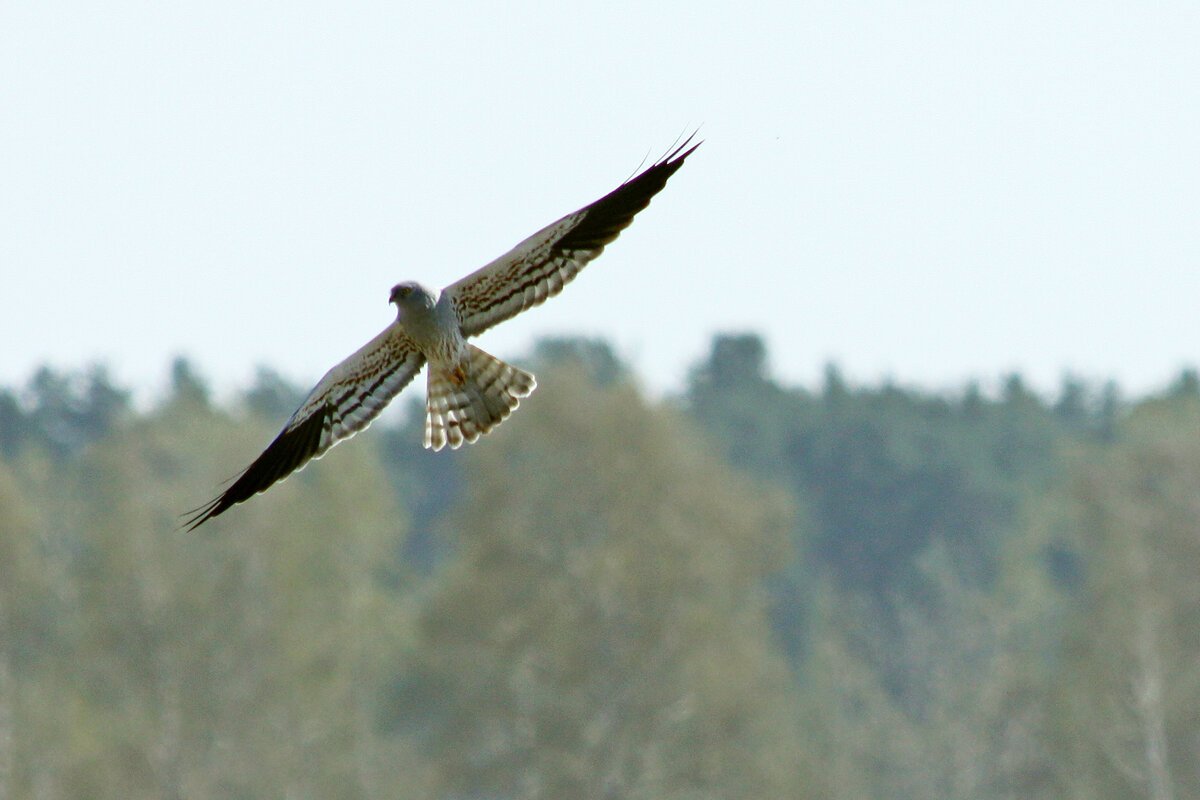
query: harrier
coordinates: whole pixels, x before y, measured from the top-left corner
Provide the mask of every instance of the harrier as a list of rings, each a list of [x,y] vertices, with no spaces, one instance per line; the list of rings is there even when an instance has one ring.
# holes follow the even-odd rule
[[[439,292],[415,282],[401,282],[391,289],[389,301],[397,307],[397,319],[366,345],[330,370],[318,383],[264,451],[217,497],[191,512],[183,524],[191,530],[277,483],[367,426],[428,363],[424,447],[436,450],[472,443],[502,422],[537,385],[534,376],[471,345],[466,340],[552,297],[625,229],[697,147],[690,137],[663,158],[600,199],[556,221],[519,243],[512,250]]]

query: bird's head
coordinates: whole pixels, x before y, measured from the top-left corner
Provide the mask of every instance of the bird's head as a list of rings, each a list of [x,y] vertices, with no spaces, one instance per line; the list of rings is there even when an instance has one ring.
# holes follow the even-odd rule
[[[428,289],[415,281],[406,281],[393,286],[390,293],[389,302],[396,305],[398,314],[402,316],[407,311],[415,309],[432,309],[436,304],[436,296]]]

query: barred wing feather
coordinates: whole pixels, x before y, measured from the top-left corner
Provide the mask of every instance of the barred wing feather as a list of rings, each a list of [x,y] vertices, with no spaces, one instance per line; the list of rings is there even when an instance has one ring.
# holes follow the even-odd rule
[[[527,238],[504,255],[446,288],[454,302],[464,336],[473,336],[555,295],[628,226],[636,214],[646,207],[699,144],[691,145],[690,137],[665,157],[603,198],[562,218]]]
[[[190,530],[270,487],[326,453],[333,446],[367,427],[382,410],[419,372],[426,360],[417,347],[394,323],[362,348],[329,371],[321,380],[275,438],[250,466],[245,469],[220,496],[192,511],[183,526]]]

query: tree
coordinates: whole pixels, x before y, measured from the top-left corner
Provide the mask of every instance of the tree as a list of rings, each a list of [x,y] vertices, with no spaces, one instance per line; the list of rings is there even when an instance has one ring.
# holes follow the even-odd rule
[[[105,436],[118,425],[129,409],[129,393],[113,384],[105,368],[95,365],[83,373],[60,372],[44,366],[36,371],[27,388],[29,411],[23,415],[11,398],[6,402],[0,397],[0,422],[10,421],[28,429],[25,439],[35,441],[59,460],[76,454],[89,444]],[[5,448],[9,452],[15,452],[16,437],[6,432],[0,440],[14,442]]]
[[[590,380],[598,386],[604,388],[630,379],[631,375],[629,368],[614,352],[605,340],[579,337],[551,337],[541,339],[536,343],[533,358],[542,368],[565,364],[573,364],[575,368],[584,370]]]
[[[803,766],[783,662],[772,651],[759,586],[786,552],[787,509],[779,494],[752,488],[713,459],[679,418],[645,404],[626,383],[600,388],[576,368],[547,369],[538,392],[510,422],[465,456],[469,493],[455,519],[463,552],[441,577],[420,622],[427,661],[404,696],[421,702],[396,706],[395,719],[429,719],[431,753],[439,765],[443,796],[546,798],[746,798],[806,796]]]
[[[56,641],[31,643],[12,632],[16,605],[0,590],[0,680],[5,654],[30,652],[28,667],[14,666],[18,697],[29,698],[31,719],[22,720],[10,774],[17,796],[123,798],[312,796],[334,798],[426,797],[423,765],[406,742],[381,730],[376,710],[378,696],[391,681],[412,626],[396,594],[396,553],[404,532],[370,440],[333,451],[319,469],[299,474],[197,535],[178,530],[179,514],[267,436],[278,421],[232,420],[190,392],[176,392],[163,406],[96,443],[42,482],[30,481],[25,490],[42,513],[33,522],[40,549],[68,554],[58,566],[35,561],[12,550],[26,538],[0,541],[4,565],[29,578],[57,568]],[[7,524],[4,482],[0,473],[0,524]],[[4,723],[5,687],[0,684],[0,726]]]
[[[15,458],[23,442],[29,434],[25,415],[17,398],[12,391],[5,389],[0,391],[0,458],[7,459]]]
[[[1107,450],[1084,449],[1074,463],[1072,480],[1059,499],[1059,524],[1083,558],[1085,580],[1079,606],[1068,633],[1056,717],[1063,730],[1054,740],[1062,763],[1062,797],[1146,797],[1155,800],[1200,796],[1200,774],[1195,769],[1195,743],[1200,735],[1200,689],[1194,668],[1200,657],[1200,600],[1195,573],[1200,554],[1200,399],[1190,392],[1173,392],[1169,397],[1142,403],[1119,428],[1117,442]]]
[[[693,370],[687,397],[687,409],[717,436],[731,463],[789,488],[806,513],[809,536],[796,538],[797,551],[822,568],[829,569],[847,589],[872,593],[883,607],[917,575],[917,561],[930,545],[945,544],[970,567],[977,581],[994,574],[1003,536],[1015,528],[1020,500],[1028,489],[1053,476],[1058,444],[1066,426],[1015,375],[1007,378],[1001,401],[990,401],[970,389],[960,402],[886,385],[876,389],[850,387],[831,364],[820,396],[779,386],[766,375],[764,345],[754,337],[717,337],[707,362]]]
[[[39,550],[37,516],[26,500],[27,489],[5,463],[0,462],[0,558],[0,797],[16,796],[28,790],[28,760],[37,753],[33,746],[37,713],[30,702],[42,694],[32,690],[44,665],[32,655],[43,649],[54,633],[47,613],[53,606],[47,571]]]
[[[170,369],[170,402],[194,405],[198,407],[207,407],[210,400],[210,393],[207,383],[198,373],[190,360],[182,356],[178,356],[172,361]]]
[[[920,561],[922,585],[894,601],[900,635],[885,629],[874,599],[846,590],[830,580],[822,581],[816,593],[811,650],[798,679],[804,712],[806,744],[822,764],[832,795],[838,797],[938,798],[970,800],[981,798],[1058,798],[1051,759],[1046,753],[1047,728],[1046,675],[1057,642],[1056,609],[1062,604],[1033,543],[1021,537],[1019,547],[1009,548],[1001,574],[991,587],[981,587],[959,576],[946,548],[933,547]]]
[[[261,365],[256,371],[254,382],[250,389],[245,392],[245,403],[252,413],[266,420],[278,420],[280,425],[299,407],[305,396],[304,390],[286,380],[277,372]]]
[[[723,448],[730,463],[786,485],[789,481],[786,447],[788,433],[803,422],[806,415],[805,396],[787,392],[769,377],[766,348],[760,337],[752,334],[714,336],[709,359],[690,370],[686,406],[691,415],[714,434],[714,438]]]

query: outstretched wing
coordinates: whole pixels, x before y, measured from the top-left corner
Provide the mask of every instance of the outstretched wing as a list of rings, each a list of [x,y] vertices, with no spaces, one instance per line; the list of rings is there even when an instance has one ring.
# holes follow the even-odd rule
[[[444,289],[453,298],[464,336],[473,336],[555,295],[629,225],[637,213],[646,207],[700,143],[688,147],[694,134],[665,157],[603,198],[560,219],[524,240],[504,255]]]
[[[183,526],[191,530],[282,480],[322,455],[337,443],[366,428],[396,394],[412,380],[425,362],[425,357],[397,325],[393,324],[362,348],[329,371],[321,380],[275,438],[255,461],[218,497],[191,512]]]

